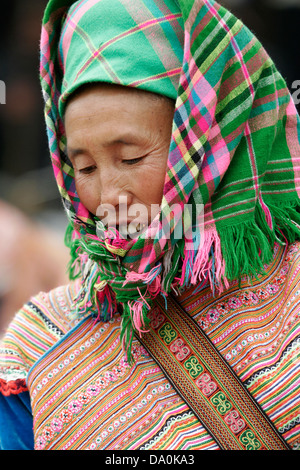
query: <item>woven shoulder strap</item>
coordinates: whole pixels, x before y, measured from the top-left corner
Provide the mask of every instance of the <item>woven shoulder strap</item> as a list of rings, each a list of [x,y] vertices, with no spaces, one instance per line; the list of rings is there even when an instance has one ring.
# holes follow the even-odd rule
[[[175,299],[168,296],[168,309],[166,309],[164,300],[159,297],[150,313],[151,320],[149,333],[143,335],[139,340],[158,364],[180,395],[189,406],[209,433],[223,450],[286,450],[291,448],[280,435],[272,423],[244,386],[240,380],[196,322],[188,315]]]

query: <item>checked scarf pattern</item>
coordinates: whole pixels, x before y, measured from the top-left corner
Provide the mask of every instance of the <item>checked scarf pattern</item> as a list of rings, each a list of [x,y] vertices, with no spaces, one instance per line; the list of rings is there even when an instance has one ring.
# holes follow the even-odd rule
[[[230,12],[213,0],[137,0],[133,2],[126,0],[50,0],[45,12],[41,40],[41,80],[45,103],[45,114],[51,157],[55,176],[70,223],[66,239],[73,257],[71,273],[82,277],[82,292],[76,301],[79,315],[85,308],[98,306],[100,318],[107,321],[122,304],[125,342],[129,345],[133,329],[143,332],[148,324],[147,316],[153,297],[162,293],[166,298],[171,289],[178,289],[202,282],[210,282],[212,289],[221,292],[231,280],[259,274],[272,259],[274,242],[287,243],[299,238],[300,149],[299,140],[299,117],[285,82],[272,60],[254,35]],[[72,167],[66,155],[66,142],[62,117],[65,100],[78,87],[91,81],[101,81],[135,87],[169,96],[176,101],[171,142],[161,210],[157,218],[143,235],[131,241],[121,255],[115,242],[107,234],[105,242],[97,237],[96,220],[81,203],[76,192]],[[198,231],[191,246],[184,237],[176,238],[174,229],[167,241],[162,235],[172,214],[176,221],[181,221],[185,204],[203,205],[203,231]],[[120,57],[128,57],[132,48],[143,51],[143,62],[135,55],[126,69]],[[101,28],[101,21],[105,21],[109,28]],[[169,46],[164,49],[160,38]]]

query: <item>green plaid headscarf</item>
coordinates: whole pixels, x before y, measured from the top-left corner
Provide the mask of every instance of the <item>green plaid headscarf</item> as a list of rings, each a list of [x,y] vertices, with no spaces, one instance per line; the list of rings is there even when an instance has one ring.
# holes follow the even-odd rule
[[[99,308],[99,318],[106,321],[122,306],[122,339],[130,346],[133,328],[142,333],[148,326],[147,314],[156,295],[161,294],[166,297],[171,290],[209,282],[213,290],[221,292],[230,280],[262,273],[265,265],[271,261],[275,242],[292,242],[300,236],[299,196],[300,190],[300,171],[299,118],[285,82],[261,44],[247,28],[227,10],[212,0],[85,0],[74,2],[70,0],[51,0],[45,12],[41,40],[41,80],[45,101],[45,112],[51,157],[57,182],[70,223],[66,239],[72,254],[71,277],[81,276],[82,288],[76,303],[78,313]],[[160,213],[144,235],[133,241],[124,250],[107,230],[104,241],[98,237],[97,221],[81,203],[76,192],[73,168],[66,154],[66,141],[62,117],[66,100],[77,88],[91,82],[105,82],[139,88],[174,98],[176,102],[168,164]],[[185,205],[204,205],[203,231],[196,231],[190,246],[185,237],[175,237],[176,224],[181,223]],[[163,236],[172,212],[176,220],[168,240]]]

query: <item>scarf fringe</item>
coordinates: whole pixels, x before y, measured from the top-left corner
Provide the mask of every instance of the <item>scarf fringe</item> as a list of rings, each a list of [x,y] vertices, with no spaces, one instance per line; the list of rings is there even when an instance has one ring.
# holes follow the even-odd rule
[[[221,250],[221,240],[216,230],[206,230],[203,235],[204,240],[199,247],[197,251],[184,249],[184,259],[182,269],[182,273],[180,281],[180,286],[187,287],[190,285],[195,285],[207,278],[209,279],[212,290],[215,291],[216,286],[220,294],[224,291],[224,286],[228,288],[229,284],[227,279],[225,276],[225,264]]]
[[[184,247],[182,257],[182,264],[181,275],[178,280],[181,287],[185,288],[202,283],[207,279],[214,294],[220,295],[224,290],[229,288],[229,282],[236,280],[240,282],[243,276],[254,277],[265,273],[265,266],[272,261],[275,242],[282,244],[291,243],[300,238],[300,216],[299,212],[300,204],[298,200],[286,205],[276,206],[265,203],[261,194],[255,210],[254,220],[252,221],[229,226],[220,230],[212,229],[205,230],[197,250],[189,250]]]
[[[273,258],[275,241],[282,245],[295,242],[300,236],[300,216],[299,212],[300,205],[299,201],[295,201],[288,204],[275,206],[271,204],[265,204],[260,197],[259,203],[256,207],[254,220],[251,222],[243,223],[220,230],[221,249],[225,268],[224,275],[228,281],[241,280],[243,276],[256,277],[265,273],[265,266],[269,264]],[[217,277],[218,283],[222,280]]]
[[[71,251],[72,260],[69,267],[71,280],[78,276],[78,272],[83,274],[82,287],[74,301],[76,314],[81,315],[92,308],[96,308],[98,312],[95,321],[109,321],[122,305],[121,341],[129,363],[132,359],[131,348],[135,330],[140,336],[148,330],[149,324],[148,313],[156,296],[162,294],[167,301],[167,295],[174,288],[179,290],[192,286],[204,285],[205,281],[209,283],[214,295],[222,293],[224,289],[228,289],[230,281],[236,280],[240,282],[244,276],[256,277],[265,272],[265,266],[272,261],[275,242],[282,244],[291,243],[300,238],[300,204],[298,200],[282,206],[266,204],[261,196],[256,207],[254,220],[222,228],[218,233],[216,229],[206,230],[199,241],[199,250],[187,250],[184,239],[179,241],[172,250],[172,257],[162,261],[147,273],[139,273],[125,270],[123,286],[116,293],[110,283],[115,279],[112,272],[112,280],[101,275],[98,263],[102,261],[102,248],[96,248],[97,243],[94,237],[87,236],[83,242],[69,225],[65,239]],[[81,265],[80,270],[77,264],[78,260]],[[167,275],[164,271],[163,267],[167,268]]]
[[[137,287],[139,298],[134,301],[129,301],[123,305],[121,332],[121,337],[122,345],[127,357],[127,362],[132,363],[131,346],[133,338],[133,331],[137,331],[140,336],[148,331],[149,320],[148,313],[151,309],[153,300],[158,295],[162,293],[161,275],[162,267],[160,263],[148,273],[126,272],[126,279],[123,285],[124,287],[129,283],[143,283],[146,288],[145,294],[142,294],[141,289]]]

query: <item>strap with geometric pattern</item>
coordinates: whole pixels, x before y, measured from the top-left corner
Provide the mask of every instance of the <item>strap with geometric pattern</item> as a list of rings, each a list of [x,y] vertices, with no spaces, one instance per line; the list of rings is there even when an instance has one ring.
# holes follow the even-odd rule
[[[168,309],[166,309],[164,300],[161,296],[156,300],[154,308],[149,312],[150,324],[150,331],[137,338],[159,365],[172,384],[222,450],[287,450],[291,448],[281,436],[267,416],[250,394],[232,369],[227,363],[201,328],[185,311],[172,296],[168,296]]]

